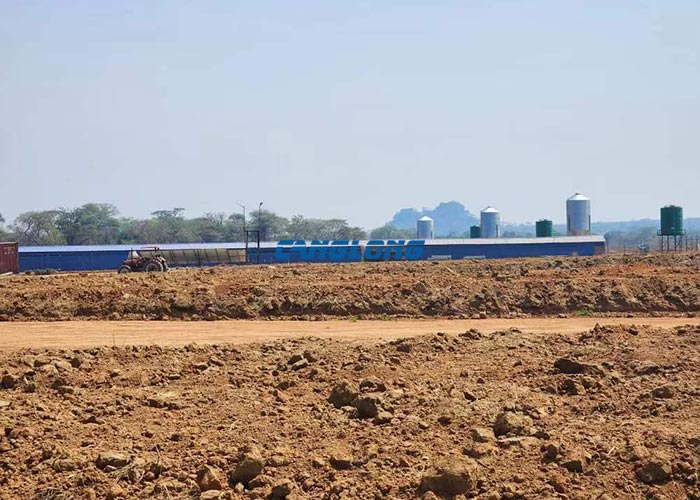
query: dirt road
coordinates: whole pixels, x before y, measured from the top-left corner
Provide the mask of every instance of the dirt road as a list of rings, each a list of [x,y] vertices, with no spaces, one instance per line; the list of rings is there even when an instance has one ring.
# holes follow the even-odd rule
[[[228,343],[243,344],[307,336],[362,342],[385,340],[442,332],[456,334],[474,328],[486,333],[515,327],[529,334],[574,333],[590,329],[597,325],[647,325],[664,328],[686,325],[700,325],[700,318],[577,318],[548,318],[463,320],[422,320],[360,321],[338,320],[317,322],[273,321],[216,321],[212,322],[128,321],[54,322],[20,322],[0,323],[0,350],[12,350],[24,348],[80,348],[102,346],[144,345],[183,346],[191,343],[206,344]]]

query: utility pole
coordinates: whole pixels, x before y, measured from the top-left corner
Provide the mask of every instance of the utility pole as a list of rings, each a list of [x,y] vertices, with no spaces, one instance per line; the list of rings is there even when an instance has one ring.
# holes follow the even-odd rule
[[[246,206],[240,203],[236,203],[243,209],[243,231],[245,235],[246,229]]]
[[[246,229],[246,206],[241,203],[237,203],[243,210],[243,230],[245,241],[245,262],[247,265],[248,261],[248,235]]]
[[[260,230],[262,226],[261,213],[261,208],[263,204],[263,202],[260,202],[259,204],[258,217],[258,229]]]
[[[260,261],[260,253],[261,231],[262,224],[261,213],[261,208],[263,204],[262,200],[259,204],[258,211],[258,224],[257,245],[258,249],[257,250],[257,262],[259,265]]]

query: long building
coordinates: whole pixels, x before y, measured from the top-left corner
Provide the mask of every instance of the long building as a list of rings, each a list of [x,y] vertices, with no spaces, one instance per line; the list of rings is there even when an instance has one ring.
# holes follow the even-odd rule
[[[247,256],[243,243],[173,244],[158,245],[167,260],[175,267],[185,267],[251,263],[274,264],[301,262],[348,262],[402,260],[455,260],[558,256],[590,256],[603,254],[605,250],[605,239],[601,236],[579,236],[577,237],[460,239],[402,240],[361,240],[309,241],[290,240],[262,243],[259,249],[253,246],[248,249]],[[132,249],[146,255],[153,250],[153,245],[114,245],[101,246],[19,247],[19,263],[21,272],[45,269],[64,271],[116,270]]]

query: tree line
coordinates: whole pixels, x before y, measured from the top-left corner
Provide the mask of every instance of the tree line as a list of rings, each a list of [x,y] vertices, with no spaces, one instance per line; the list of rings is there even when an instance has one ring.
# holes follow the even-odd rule
[[[193,218],[185,218],[183,208],[156,210],[147,220],[121,217],[116,207],[109,204],[89,203],[76,208],[24,212],[11,222],[7,221],[0,215],[0,241],[17,241],[22,245],[42,246],[55,245],[82,245],[239,242],[245,240],[244,227],[250,230],[260,230],[262,241],[274,241],[284,239],[312,240],[365,239],[408,239],[416,237],[415,231],[391,222],[368,232],[359,227],[351,226],[345,219],[325,219],[307,218],[301,215],[286,218],[268,210],[252,211],[245,219],[241,213],[209,213]],[[607,227],[593,227],[605,235],[609,249],[613,251],[633,251],[646,243],[652,251],[658,248],[655,220],[622,223],[609,223]],[[534,228],[530,225],[504,225],[503,237],[534,237]],[[700,219],[686,219],[689,236],[697,245],[700,225]],[[558,234],[565,234],[565,228],[557,226]],[[465,233],[450,237],[469,237]]]
[[[242,213],[207,213],[199,217],[185,218],[184,207],[154,211],[149,219],[122,218],[114,205],[99,203],[89,203],[76,208],[26,212],[21,214],[11,223],[7,224],[0,213],[0,241],[17,241],[22,245],[40,246],[61,245],[145,244],[152,243],[195,243],[232,242],[245,240],[244,227],[250,230],[259,230],[262,241],[274,241],[284,239],[312,240],[316,239],[410,238],[415,236],[412,231],[396,229],[390,224],[369,232],[359,227],[351,226],[345,219],[325,219],[307,218],[301,215],[286,218],[268,210],[254,211],[248,214],[245,221]]]

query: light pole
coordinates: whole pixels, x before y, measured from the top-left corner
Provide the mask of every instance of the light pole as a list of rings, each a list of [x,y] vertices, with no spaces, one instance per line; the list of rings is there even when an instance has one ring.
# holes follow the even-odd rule
[[[259,204],[258,211],[258,230],[257,235],[258,233],[257,244],[257,262],[259,265],[260,261],[260,251],[261,233],[261,229],[262,225],[261,220],[261,208],[263,204],[262,200]]]
[[[237,203],[243,210],[243,235],[245,243],[245,256],[244,256],[246,265],[248,262],[248,235],[246,229],[246,206],[241,203]]]
[[[258,218],[258,230],[261,231],[262,224],[261,213],[261,207],[263,206],[263,202],[262,201],[259,203]]]
[[[243,209],[243,231],[245,236],[246,228],[246,206],[240,203],[236,203]]]

